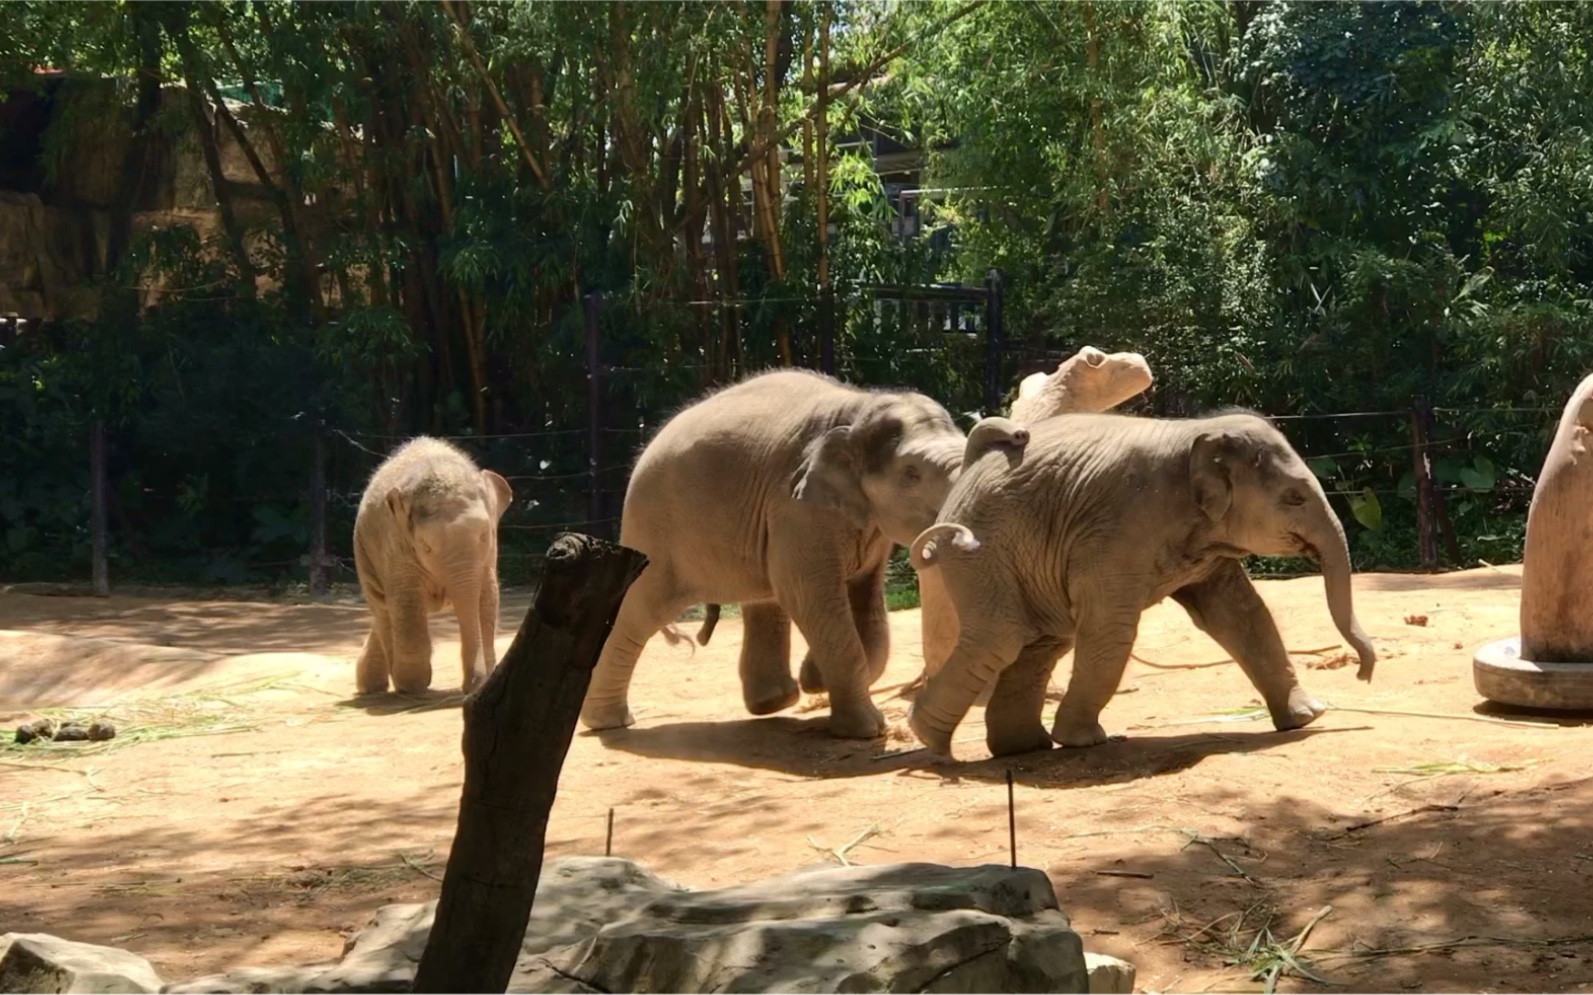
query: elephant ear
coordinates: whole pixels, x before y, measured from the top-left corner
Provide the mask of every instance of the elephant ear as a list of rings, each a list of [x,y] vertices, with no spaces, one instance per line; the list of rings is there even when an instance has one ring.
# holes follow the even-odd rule
[[[489,469],[482,469],[481,475],[488,486],[488,491],[493,497],[493,505],[496,518],[500,520],[510,506],[513,498],[512,488],[504,477]]]
[[[407,494],[401,489],[393,486],[386,495],[385,502],[395,519],[406,531],[412,527],[411,505]]]
[[[1227,513],[1232,501],[1234,471],[1243,458],[1243,440],[1228,432],[1212,431],[1202,433],[1195,439],[1190,458],[1190,477],[1195,501],[1210,521],[1218,521]]]
[[[794,499],[838,510],[856,527],[866,527],[871,519],[871,507],[861,483],[863,468],[855,451],[851,426],[840,426],[830,430],[811,444],[793,490]]]

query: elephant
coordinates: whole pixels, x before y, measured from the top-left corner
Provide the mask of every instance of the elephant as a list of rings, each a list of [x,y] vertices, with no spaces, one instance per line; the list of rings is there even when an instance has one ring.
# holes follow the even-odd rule
[[[1315,477],[1283,435],[1266,418],[1234,410],[1199,419],[1159,420],[1108,414],[1080,414],[1037,422],[1023,451],[986,455],[965,467],[934,525],[920,534],[908,550],[915,570],[939,572],[961,620],[956,646],[944,666],[930,678],[911,706],[908,725],[929,751],[950,757],[952,733],[980,692],[994,681],[986,712],[987,746],[997,756],[1060,745],[1083,748],[1106,741],[1098,716],[1120,684],[1144,609],[1171,595],[1236,661],[1263,698],[1277,730],[1303,727],[1322,714],[1323,706],[1300,686],[1273,619],[1239,562],[1244,555],[1312,555],[1321,565],[1329,610],[1337,629],[1359,656],[1359,678],[1370,681],[1377,654],[1353,613],[1350,560],[1341,524]],[[1074,647],[1071,677],[1048,735],[1041,721],[1045,692],[1056,661]]]
[[[642,451],[630,479],[621,516],[621,543],[648,555],[649,567],[629,590],[595,669],[582,710],[582,723],[594,731],[632,725],[628,689],[636,661],[652,634],[668,628],[686,606],[700,602],[741,603],[751,623],[739,657],[744,703],[750,713],[763,716],[791,706],[800,698],[789,664],[789,622],[802,630],[830,696],[827,730],[838,737],[874,738],[883,731],[883,719],[868,693],[888,662],[889,634],[883,595],[887,559],[894,543],[907,544],[933,521],[963,462],[968,441],[942,406],[920,393],[864,390],[806,370],[764,372],[697,401],[672,417]],[[1005,440],[997,426],[979,435],[982,446]]]
[[[1028,376],[1020,383],[1018,396],[1011,408],[1011,420],[1029,424],[1064,413],[1106,411],[1147,390],[1155,380],[1143,355],[1129,352],[1108,353],[1088,344],[1049,373],[1042,371]],[[922,640],[925,668],[902,692],[909,696],[943,663],[956,639],[956,617],[934,575],[920,578]],[[766,610],[748,612],[743,608],[744,639],[780,645],[790,634],[762,631],[766,624],[789,626],[789,620]],[[809,655],[800,668],[801,689],[814,693],[824,690],[822,678]],[[722,606],[711,603],[706,606],[705,619],[696,636],[697,643],[706,646],[719,621]]]
[[[354,527],[355,564],[360,585],[372,617],[372,627],[356,665],[359,694],[385,692],[390,682],[400,692],[420,692],[430,687],[432,672],[428,616],[451,606],[458,620],[462,646],[462,689],[470,694],[496,666],[495,638],[499,611],[497,527],[513,498],[508,480],[493,471],[478,468],[466,453],[442,440],[422,435],[399,446],[375,471],[362,496]]]
[[[1060,414],[1104,412],[1147,390],[1154,380],[1150,367],[1142,355],[1130,352],[1106,353],[1095,347],[1086,345],[1050,373],[1036,372],[1021,381],[1017,397],[1011,407],[1009,418],[1020,423],[1031,424]]]

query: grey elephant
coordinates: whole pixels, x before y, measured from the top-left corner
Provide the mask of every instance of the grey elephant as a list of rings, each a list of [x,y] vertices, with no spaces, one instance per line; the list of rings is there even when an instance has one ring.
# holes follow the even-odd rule
[[[468,693],[480,685],[496,664],[495,638],[499,611],[497,528],[513,497],[509,483],[497,473],[478,468],[468,455],[443,440],[422,436],[400,445],[375,471],[362,497],[353,530],[356,572],[373,622],[356,667],[357,688],[363,694],[385,691],[391,682],[400,692],[417,692],[430,687],[432,675],[429,615],[451,606],[458,621],[462,646],[462,688]]]
[[[995,681],[986,712],[987,744],[996,756],[1061,745],[1084,748],[1106,740],[1098,715],[1120,685],[1143,609],[1170,595],[1232,656],[1260,693],[1278,730],[1305,726],[1324,710],[1299,684],[1273,619],[1239,563],[1245,555],[1309,555],[1321,564],[1332,621],[1360,659],[1359,678],[1370,681],[1377,654],[1353,614],[1350,561],[1341,524],[1313,474],[1279,431],[1254,413],[1228,413],[1199,419],[1157,420],[1102,414],[1050,419],[1031,426],[1031,440],[1021,452],[989,453],[966,467],[934,524],[909,547],[914,568],[939,571],[962,625],[954,651],[910,706],[909,725],[925,747],[949,757],[952,733],[983,688]],[[1073,647],[1073,670],[1049,735],[1041,722],[1044,696],[1055,663]]]
[[[690,405],[665,424],[639,457],[629,483],[622,514],[621,542],[648,555],[649,567],[628,592],[592,678],[581,716],[586,727],[603,730],[632,724],[627,692],[635,664],[649,637],[670,625],[684,608],[700,602],[742,603],[749,618],[765,622],[744,640],[739,661],[745,705],[752,714],[768,714],[795,704],[800,694],[790,672],[788,617],[804,633],[830,698],[829,732],[842,737],[877,737],[884,721],[868,692],[886,665],[890,640],[883,596],[887,559],[893,543],[907,544],[934,520],[970,445],[942,406],[918,393],[862,390],[804,370],[760,374]],[[1015,441],[996,424],[982,429],[972,445]]]

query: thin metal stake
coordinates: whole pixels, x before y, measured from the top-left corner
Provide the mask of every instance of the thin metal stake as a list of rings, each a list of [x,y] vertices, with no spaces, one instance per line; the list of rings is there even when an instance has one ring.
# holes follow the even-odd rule
[[[1015,815],[1013,777],[1011,769],[1007,767],[1006,774],[1006,780],[1008,799],[1009,827],[1009,844],[1011,856],[1011,865],[1014,870],[1017,866],[1016,849]]]
[[[611,806],[608,810],[607,821],[607,830],[605,846],[605,858],[612,855],[613,828],[614,826],[614,810]]]

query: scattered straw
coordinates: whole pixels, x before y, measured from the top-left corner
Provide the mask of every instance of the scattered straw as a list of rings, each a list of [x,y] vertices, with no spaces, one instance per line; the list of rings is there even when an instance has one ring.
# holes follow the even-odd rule
[[[1545,761],[1537,758],[1500,764],[1495,764],[1463,758],[1456,761],[1427,763],[1406,767],[1374,767],[1373,772],[1414,775],[1416,781],[1459,774],[1491,774],[1522,771]]]

